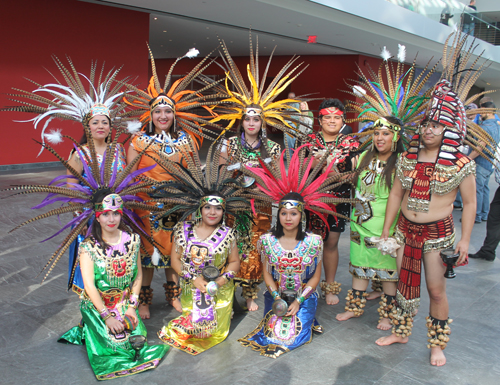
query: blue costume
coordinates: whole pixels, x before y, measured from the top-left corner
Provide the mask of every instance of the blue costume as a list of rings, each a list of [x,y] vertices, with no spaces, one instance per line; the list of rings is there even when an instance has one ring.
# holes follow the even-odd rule
[[[265,302],[264,317],[257,328],[239,341],[244,346],[251,347],[262,355],[269,357],[276,358],[285,353],[311,341],[313,332],[322,333],[322,329],[315,318],[318,301],[318,295],[315,290],[301,305],[296,315],[292,316],[276,316],[272,310],[273,299],[269,291],[264,294]],[[257,247],[263,261],[267,261],[267,267],[277,284],[279,293],[291,288],[297,292],[297,298],[301,295],[308,282],[313,276],[319,263],[323,252],[323,241],[319,235],[309,234],[292,250],[283,249],[277,238],[268,233],[264,235],[259,239]]]
[[[79,234],[69,247],[69,259],[68,282],[68,290],[71,289],[78,294],[82,294],[84,287],[83,280],[79,264],[77,264],[79,246],[87,236]],[[123,171],[126,166],[126,157],[124,148],[119,142],[116,146],[115,157],[112,164],[112,168],[117,167],[117,174]],[[90,151],[85,144],[82,148],[90,158]],[[103,160],[101,155],[97,154],[97,158],[100,167]],[[81,174],[85,179],[87,176],[84,169]],[[77,152],[72,154],[71,156],[78,156]],[[89,227],[93,224],[91,219],[89,222]],[[87,158],[83,160],[87,163]]]

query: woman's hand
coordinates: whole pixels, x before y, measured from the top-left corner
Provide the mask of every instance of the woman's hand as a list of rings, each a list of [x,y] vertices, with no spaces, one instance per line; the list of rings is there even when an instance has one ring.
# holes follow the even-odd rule
[[[114,317],[109,317],[111,318],[106,319],[105,323],[108,328],[111,332],[112,333],[116,335],[116,334],[121,333],[124,329],[124,325]]]
[[[137,327],[138,323],[138,321],[136,311],[133,307],[129,307],[125,313],[125,315],[129,317],[131,320],[133,324],[133,328],[135,329]]]
[[[193,282],[193,285],[202,292],[205,293],[206,293],[206,287],[207,283],[202,276],[198,276]]]
[[[215,280],[215,281],[219,287],[219,288],[223,286],[227,283],[226,278],[222,276],[221,276],[219,277]]]
[[[299,304],[298,300],[294,300],[290,306],[289,305],[288,311],[286,314],[286,316],[291,316],[296,315],[300,308],[300,304]]]

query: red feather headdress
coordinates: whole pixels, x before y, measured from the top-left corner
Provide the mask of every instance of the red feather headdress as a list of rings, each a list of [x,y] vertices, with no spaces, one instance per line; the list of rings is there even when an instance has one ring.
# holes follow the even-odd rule
[[[349,219],[336,212],[335,205],[342,203],[355,203],[357,199],[334,198],[331,192],[354,176],[357,172],[348,172],[340,174],[329,175],[334,163],[326,165],[328,153],[324,155],[317,165],[313,167],[314,158],[309,148],[313,146],[309,143],[303,145],[296,149],[292,157],[287,171],[284,158],[286,150],[282,152],[279,162],[274,160],[268,163],[259,158],[261,167],[246,167],[242,173],[255,178],[258,190],[248,191],[244,194],[252,200],[252,209],[267,206],[271,203],[279,203],[285,195],[291,192],[296,192],[304,198],[304,208],[317,215],[326,223],[328,214]],[[318,174],[326,166],[325,172]]]

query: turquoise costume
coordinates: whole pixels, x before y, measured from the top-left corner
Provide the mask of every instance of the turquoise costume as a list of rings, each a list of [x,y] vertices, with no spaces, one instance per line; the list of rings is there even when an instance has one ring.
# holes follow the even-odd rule
[[[166,345],[147,346],[147,342],[140,351],[140,357],[139,361],[134,361],[135,352],[130,345],[129,337],[133,335],[147,335],[146,329],[136,309],[138,324],[133,331],[127,329],[120,333],[115,335],[111,333],[90,299],[84,290],[80,307],[82,319],[79,325],[71,329],[60,338],[59,342],[81,345],[85,344],[91,366],[98,380],[107,380],[134,374],[157,367],[161,359],[170,347]],[[138,273],[138,267],[137,263],[139,254],[140,240],[138,235],[122,232],[120,242],[114,245],[105,251],[97,242],[90,238],[81,243],[79,253],[86,252],[94,262],[94,279],[95,285],[108,311],[119,321],[124,321],[124,315],[129,306],[129,301],[132,285]]]
[[[273,298],[269,292],[264,293],[265,301],[264,317],[255,330],[239,340],[242,345],[250,347],[266,357],[276,358],[283,354],[310,342],[312,338],[312,332],[322,333],[322,328],[317,322],[315,317],[318,301],[318,294],[315,290],[301,305],[296,315],[292,316],[276,316],[272,310]],[[263,261],[267,261],[268,270],[276,282],[280,295],[283,291],[291,288],[297,292],[297,298],[301,295],[307,283],[312,277],[321,261],[323,250],[323,243],[321,236],[308,233],[304,239],[292,250],[283,249],[278,239],[269,233],[260,238],[257,246]]]

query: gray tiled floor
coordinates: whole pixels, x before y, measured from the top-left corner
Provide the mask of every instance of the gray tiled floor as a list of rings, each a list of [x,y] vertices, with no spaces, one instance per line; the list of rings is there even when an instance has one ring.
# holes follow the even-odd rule
[[[437,368],[429,366],[424,323],[429,299],[424,295],[420,312],[417,316],[413,335],[408,344],[385,347],[375,346],[374,340],[388,333],[375,329],[377,301],[369,302],[363,317],[341,323],[335,320],[335,315],[343,310],[343,303],[330,308],[321,302],[317,316],[326,331],[323,335],[314,337],[312,343],[275,360],[263,357],[239,344],[236,340],[252,330],[259,323],[261,311],[251,314],[236,314],[226,341],[195,358],[172,348],[157,370],[115,381],[127,384],[246,384],[431,384],[500,384],[500,350],[498,329],[500,314],[500,266],[498,261],[490,262],[472,260],[468,266],[457,270],[458,278],[448,281],[451,315],[454,319],[451,342],[446,350],[448,362],[445,367]],[[41,195],[12,197],[0,200],[1,217],[0,228],[1,247],[0,252],[0,370],[2,384],[86,384],[96,382],[87,360],[85,348],[56,343],[58,337],[80,320],[77,295],[65,291],[67,260],[62,259],[44,284],[40,285],[41,277],[35,277],[57,245],[57,240],[38,243],[58,229],[54,217],[8,234],[9,229],[34,215],[29,208],[41,199]],[[164,302],[161,274],[157,272],[154,284],[155,296],[152,308],[153,318],[146,322],[150,343],[160,343],[155,334],[162,324],[178,314]],[[0,188],[22,183],[46,183],[62,171],[55,169],[47,172],[0,173]],[[349,238],[346,232],[340,239],[341,259],[338,278],[346,290],[350,284],[348,269]],[[483,242],[486,224],[475,225],[470,250],[475,252]],[[455,223],[459,232],[461,211],[455,211]],[[491,186],[493,193],[497,186],[492,180]]]

